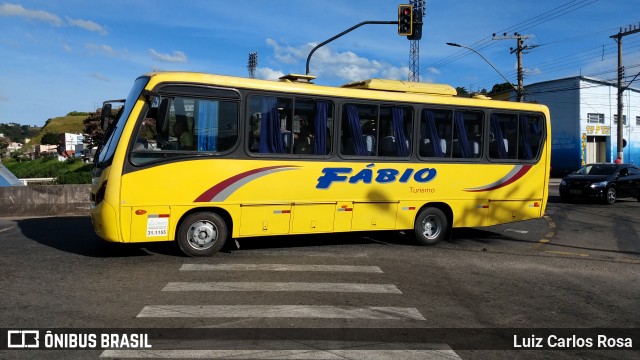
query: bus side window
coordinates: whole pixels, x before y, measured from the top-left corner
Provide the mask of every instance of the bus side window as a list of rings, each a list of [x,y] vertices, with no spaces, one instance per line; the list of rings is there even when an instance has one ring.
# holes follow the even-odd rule
[[[368,156],[375,156],[377,152],[378,122],[378,107],[374,105],[364,105],[346,104],[343,108],[342,124],[341,153],[345,155]]]
[[[481,156],[483,127],[483,115],[481,112],[473,111],[454,111],[454,126],[453,153],[453,158],[480,158]]]
[[[380,107],[379,136],[378,156],[395,157],[408,157],[411,152],[411,135],[413,112],[411,108],[401,107],[384,107]]]
[[[420,124],[420,131],[419,154],[422,157],[451,157],[452,141],[453,135],[452,131],[453,111],[449,110],[433,109],[423,109]]]

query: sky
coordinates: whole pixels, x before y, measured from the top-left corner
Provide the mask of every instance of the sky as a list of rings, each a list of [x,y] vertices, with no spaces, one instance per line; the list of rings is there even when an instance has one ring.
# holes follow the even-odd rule
[[[396,21],[399,2],[384,0],[329,0],[315,1],[293,0],[190,0],[181,2],[162,0],[72,0],[40,1],[0,0],[0,123],[43,126],[47,119],[64,115],[73,111],[94,112],[104,100],[125,98],[136,77],[151,71],[183,70],[246,77],[249,53],[258,52],[257,78],[274,79],[289,73],[304,74],[308,54],[314,46],[362,21]],[[473,91],[490,90],[495,83],[504,83],[503,75],[517,85],[516,56],[509,50],[517,46],[513,33],[521,34],[528,49],[523,55],[524,85],[550,80],[580,75],[615,81],[617,64],[617,43],[609,37],[633,25],[640,27],[640,0],[539,0],[533,1],[457,0],[427,0],[422,39],[419,43],[420,82],[443,83]],[[310,59],[310,74],[317,76],[315,84],[337,86],[351,81],[372,78],[408,79],[411,41],[397,34],[397,25],[365,25],[320,48]],[[640,33],[623,37],[623,58],[627,82],[640,72]],[[483,55],[501,74],[497,72],[478,55],[468,50],[447,46],[447,42],[469,46]],[[633,85],[640,88],[640,78]]]

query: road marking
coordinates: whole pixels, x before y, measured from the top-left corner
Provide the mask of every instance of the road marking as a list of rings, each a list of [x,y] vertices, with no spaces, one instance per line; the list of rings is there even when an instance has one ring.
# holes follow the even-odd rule
[[[366,257],[370,256],[367,253],[363,252],[346,253],[342,252],[317,251],[309,250],[293,250],[271,249],[259,250],[243,250],[234,254],[252,256],[294,256],[317,257],[345,257],[345,255],[349,257]]]
[[[137,317],[168,318],[295,318],[355,319],[398,320],[426,320],[416,308],[392,307],[357,307],[347,306],[343,307],[333,306],[276,305],[202,305],[198,306],[184,305],[148,305],[143,308]]]
[[[307,265],[285,264],[183,264],[180,270],[183,271],[276,271],[323,272],[350,272],[373,273],[382,273],[383,271],[377,266],[362,266],[340,265]]]
[[[551,251],[547,250],[544,252],[558,255],[581,256],[579,257],[589,257],[589,255],[584,253],[563,252],[559,251]]]
[[[452,350],[106,350],[99,357],[104,358],[153,358],[176,359],[225,359],[229,358],[236,359],[289,359],[294,360],[298,359],[313,360],[343,360],[347,359],[358,360],[367,360],[371,359],[382,360],[395,360],[399,359],[414,360],[423,360],[427,359],[440,360],[462,359]]]
[[[319,283],[297,282],[169,282],[161,291],[218,291],[222,292],[227,291],[263,291],[304,292],[329,292],[352,293],[382,293],[403,294],[394,284],[372,284],[350,283]]]
[[[505,231],[515,232],[518,233],[522,234],[526,234],[529,232],[525,230],[506,229]]]
[[[0,233],[3,232],[10,230],[14,228],[14,226],[10,226],[5,228],[0,229]]]

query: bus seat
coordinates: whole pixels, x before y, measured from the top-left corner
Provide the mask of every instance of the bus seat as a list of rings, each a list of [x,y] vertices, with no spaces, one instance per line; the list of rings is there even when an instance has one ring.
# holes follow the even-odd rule
[[[387,136],[383,138],[382,138],[380,142],[380,151],[381,155],[397,155],[397,149],[394,136]]]
[[[369,155],[373,155],[373,149],[375,148],[374,143],[375,141],[373,136],[371,135],[365,135],[364,137],[366,148],[367,154]]]
[[[444,139],[440,139],[440,146],[442,153],[446,155],[447,153],[447,141]]]
[[[473,153],[473,157],[479,157],[480,155],[479,142],[474,140],[473,142],[472,140]]]

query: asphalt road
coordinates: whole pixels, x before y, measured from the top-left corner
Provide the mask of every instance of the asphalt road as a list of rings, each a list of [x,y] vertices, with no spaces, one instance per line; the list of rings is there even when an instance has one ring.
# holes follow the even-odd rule
[[[0,350],[0,358],[66,359],[127,358],[138,356],[243,358],[518,359],[637,359],[640,339],[640,202],[624,198],[613,206],[587,203],[561,204],[553,185],[546,218],[498,226],[456,230],[451,240],[429,247],[416,246],[411,234],[380,232],[242,239],[209,259],[185,258],[174,244],[127,245],[106,243],[95,237],[88,217],[67,217],[0,219],[0,303],[1,341],[8,341],[5,332],[11,329],[51,329],[53,333],[148,331],[153,348],[146,353],[111,350]],[[550,350],[511,349],[514,342],[553,335],[596,337],[596,328],[615,336],[617,328],[633,328],[635,351],[590,349]]]

